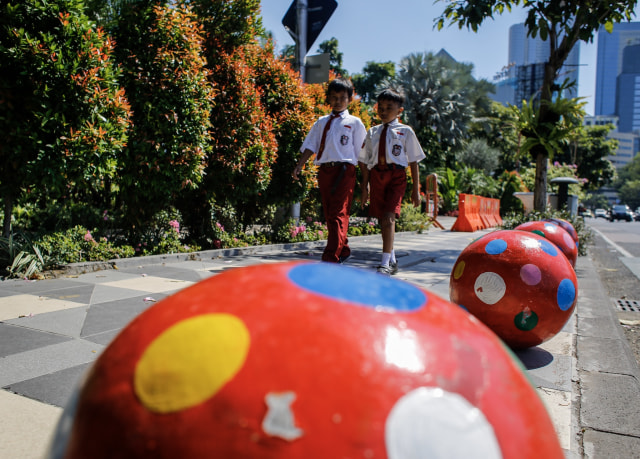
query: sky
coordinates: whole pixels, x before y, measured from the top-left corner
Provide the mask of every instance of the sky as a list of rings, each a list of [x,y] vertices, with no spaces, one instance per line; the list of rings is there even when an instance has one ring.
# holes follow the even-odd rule
[[[480,26],[477,33],[453,26],[447,26],[438,32],[434,27],[434,19],[440,16],[445,7],[445,1],[419,0],[337,0],[338,6],[308,53],[314,55],[320,43],[333,37],[338,40],[338,50],[343,53],[343,66],[350,74],[361,73],[367,61],[381,62],[392,61],[397,64],[404,57],[417,52],[437,52],[443,48],[457,61],[474,64],[474,77],[492,81],[495,74],[508,64],[508,30],[511,25],[523,22],[527,14],[520,8],[486,21]],[[580,43],[580,71],[578,85],[578,96],[585,98],[587,114],[593,114],[594,105],[597,40],[597,35],[591,44]],[[277,50],[294,43],[282,24],[282,19],[293,0],[261,0],[263,26],[274,35]]]

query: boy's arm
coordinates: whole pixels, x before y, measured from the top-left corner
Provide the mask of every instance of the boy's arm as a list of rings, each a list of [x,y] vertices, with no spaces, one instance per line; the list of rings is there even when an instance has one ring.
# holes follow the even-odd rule
[[[369,198],[368,193],[369,174],[369,170],[366,164],[360,161],[358,162],[361,172],[362,177],[361,190],[361,206],[364,208],[367,204]]]
[[[412,192],[411,196],[414,207],[418,207],[420,204],[420,187],[419,170],[418,163],[414,161],[409,163],[412,180]]]
[[[309,159],[310,157],[314,155],[314,152],[309,149],[305,149],[297,163],[293,171],[293,176],[294,180],[298,180],[299,179],[298,175],[301,173],[304,166]]]

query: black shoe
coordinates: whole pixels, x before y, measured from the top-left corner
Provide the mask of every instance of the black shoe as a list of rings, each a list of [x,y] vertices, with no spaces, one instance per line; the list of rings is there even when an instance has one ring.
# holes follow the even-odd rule
[[[394,263],[390,263],[389,268],[390,266],[390,274],[393,275],[397,274],[398,270],[398,265],[397,261]]]
[[[345,263],[351,256],[350,254],[345,256],[340,256],[339,259],[338,263],[341,264]]]
[[[381,265],[377,267],[377,273],[389,276],[392,275],[392,270],[390,266],[387,266]]]

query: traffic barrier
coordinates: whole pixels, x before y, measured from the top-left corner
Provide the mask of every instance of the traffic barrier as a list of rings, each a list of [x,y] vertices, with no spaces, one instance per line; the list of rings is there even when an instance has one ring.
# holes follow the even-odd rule
[[[498,226],[502,224],[502,220],[499,213],[500,203],[499,199],[488,198],[480,196],[467,194],[459,194],[459,214],[451,229],[452,231],[471,232],[482,229]]]
[[[437,176],[434,172],[426,177],[425,195],[426,203],[426,211],[428,218],[428,220],[441,229],[445,228],[437,221],[438,207],[438,187]]]

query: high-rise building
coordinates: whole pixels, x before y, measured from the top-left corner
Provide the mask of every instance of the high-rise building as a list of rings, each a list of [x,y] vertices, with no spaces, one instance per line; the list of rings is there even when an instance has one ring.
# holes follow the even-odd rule
[[[615,23],[612,32],[608,32],[602,27],[598,30],[597,39],[596,83],[594,109],[595,115],[612,115],[617,114],[616,109],[618,76],[622,73],[623,59],[623,54],[626,47],[640,44],[640,22]],[[621,118],[620,124],[624,123]]]
[[[544,73],[544,64],[548,61],[550,54],[549,43],[541,39],[538,34],[537,38],[527,37],[527,30],[524,23],[520,23],[511,26],[509,30],[509,39],[508,64],[494,79],[497,89],[496,94],[492,99],[504,103],[510,103],[520,106],[523,99],[528,100],[538,92],[542,86]],[[573,48],[559,72],[557,82],[562,83],[567,78],[577,83],[574,87],[564,92],[563,96],[569,98],[578,96],[577,84],[579,78],[579,42]]]
[[[617,79],[616,93],[616,112],[619,117],[619,132],[627,132],[640,131],[640,44],[627,46],[623,49],[623,61],[622,70]]]

